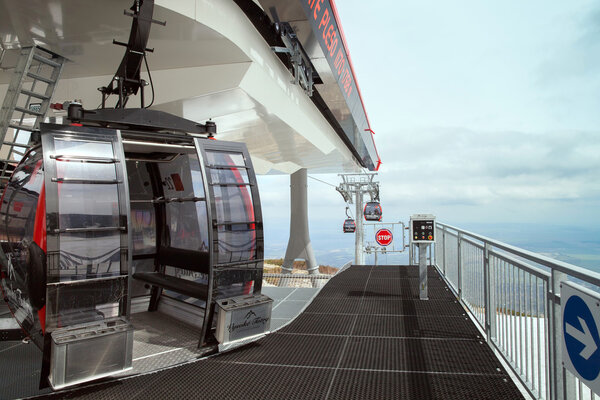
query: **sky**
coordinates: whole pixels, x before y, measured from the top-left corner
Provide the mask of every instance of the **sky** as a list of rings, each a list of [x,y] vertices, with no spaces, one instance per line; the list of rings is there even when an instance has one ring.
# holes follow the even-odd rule
[[[378,176],[385,221],[407,221],[412,213],[433,213],[441,221],[460,227],[480,226],[489,235],[495,233],[487,225],[567,226],[598,234],[600,222],[600,3],[596,1],[516,1],[488,2],[378,1],[338,0],[336,4],[357,78],[382,162]],[[345,205],[341,196],[330,186],[309,178],[309,223],[317,258],[342,246],[352,246],[354,238],[341,234]],[[267,255],[285,251],[289,229],[289,176],[268,177],[259,178],[267,235]],[[313,176],[335,185],[341,181],[336,174]]]

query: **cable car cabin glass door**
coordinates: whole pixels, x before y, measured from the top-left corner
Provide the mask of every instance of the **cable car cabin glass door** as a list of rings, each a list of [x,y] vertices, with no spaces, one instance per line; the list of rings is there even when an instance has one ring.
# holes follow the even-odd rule
[[[118,131],[110,129],[43,124],[42,129],[42,141],[44,157],[47,227],[47,291],[46,326],[51,331],[58,328],[123,316],[127,309],[128,249],[127,210],[128,198],[124,170],[124,159]]]
[[[216,298],[224,298],[261,291],[263,255],[263,241],[262,218],[256,180],[249,155],[244,144],[196,139],[196,145],[200,150],[200,156],[205,165],[209,192],[211,201],[210,216],[212,220],[213,250],[212,255],[215,274],[213,291]]]

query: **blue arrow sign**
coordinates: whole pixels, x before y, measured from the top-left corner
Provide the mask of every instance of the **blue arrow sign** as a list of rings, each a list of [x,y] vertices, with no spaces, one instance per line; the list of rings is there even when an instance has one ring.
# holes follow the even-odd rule
[[[571,295],[564,306],[563,317],[563,332],[565,345],[570,359],[574,367],[583,379],[594,381],[600,373],[600,340],[598,329],[593,315],[585,301],[580,297],[576,295]]]

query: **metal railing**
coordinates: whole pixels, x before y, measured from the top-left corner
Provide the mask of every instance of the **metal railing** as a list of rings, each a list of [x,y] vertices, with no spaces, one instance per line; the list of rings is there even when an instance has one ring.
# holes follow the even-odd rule
[[[335,275],[323,274],[294,274],[272,273],[263,273],[263,281],[270,285],[281,287],[295,287],[299,288],[303,287],[314,288],[321,288]]]
[[[434,248],[433,262],[484,333],[488,343],[506,362],[532,397],[539,399],[600,399],[585,385],[562,366],[562,328],[560,294],[560,282],[572,279],[595,290],[600,290],[600,274],[448,225],[436,222],[437,238]]]
[[[281,287],[305,287],[320,288],[324,286],[332,277],[350,267],[353,263],[353,261],[348,261],[338,269],[336,273],[332,274],[301,274],[263,273],[263,284]]]

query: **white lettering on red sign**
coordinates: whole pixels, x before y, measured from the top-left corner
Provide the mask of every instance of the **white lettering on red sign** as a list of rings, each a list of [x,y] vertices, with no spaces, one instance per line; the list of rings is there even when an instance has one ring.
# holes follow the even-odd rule
[[[391,244],[393,240],[393,236],[391,231],[388,229],[384,228],[377,231],[376,236],[376,241],[379,245],[383,246],[387,246]]]

